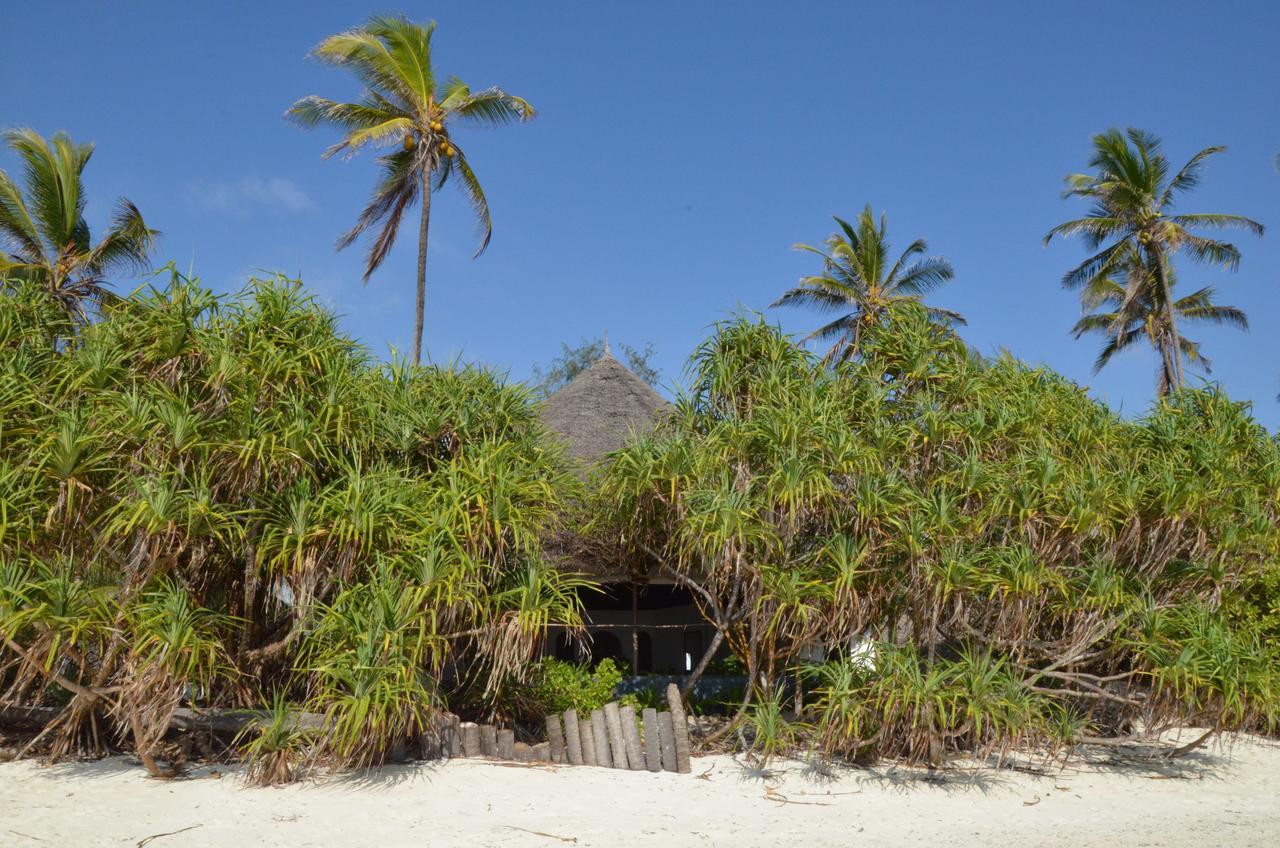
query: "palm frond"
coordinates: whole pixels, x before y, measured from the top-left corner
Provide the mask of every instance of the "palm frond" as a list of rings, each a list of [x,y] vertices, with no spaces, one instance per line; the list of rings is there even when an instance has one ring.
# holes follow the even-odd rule
[[[1182,227],[1203,227],[1215,229],[1241,229],[1258,236],[1264,235],[1265,227],[1258,222],[1245,216],[1226,214],[1202,213],[1198,214],[1181,214],[1168,216],[1169,220]]]
[[[370,91],[377,91],[398,98],[415,111],[423,110],[427,101],[419,97],[411,82],[402,77],[401,68],[382,39],[366,25],[327,38],[313,50],[313,56],[322,61],[350,70]]]
[[[43,257],[45,250],[40,233],[35,222],[26,206],[20,190],[8,174],[0,169],[0,243],[21,254],[30,261]]]
[[[55,133],[50,143],[29,127],[8,130],[3,136],[22,161],[29,200],[27,204],[47,243],[59,245],[74,245],[81,249],[87,248],[87,229],[82,221],[85,199],[81,190],[80,177],[93,152],[93,144],[75,144],[65,133]]]
[[[108,274],[117,269],[143,270],[149,266],[150,254],[154,251],[160,232],[147,226],[137,206],[127,199],[121,198],[118,202],[107,234],[85,255],[84,266],[94,274]]]
[[[421,164],[415,151],[400,151],[381,156],[382,176],[372,196],[357,220],[357,224],[338,241],[338,250],[345,249],[372,227],[381,227],[380,231],[368,254],[363,278],[366,283],[389,253],[394,243],[404,211],[418,199],[421,179],[420,170]]]
[[[344,103],[312,95],[302,98],[294,103],[286,113],[288,119],[305,128],[310,128],[323,124],[331,124],[348,131],[367,130],[399,117],[408,117],[401,109],[386,108],[392,104],[380,103],[368,96],[360,102]]]
[[[461,179],[463,190],[467,196],[480,228],[482,234],[481,243],[473,256],[478,256],[484,252],[490,241],[492,233],[492,221],[488,204],[482,187],[479,182],[462,150],[457,147],[455,157],[457,166]]]
[[[1170,204],[1175,193],[1189,191],[1199,185],[1200,179],[1200,172],[1204,162],[1209,156],[1226,151],[1226,146],[1211,146],[1200,151],[1189,160],[1169,182],[1158,203],[1161,208]]]
[[[927,294],[954,278],[954,270],[950,263],[939,257],[931,257],[915,264],[907,269],[898,277],[891,276],[885,279],[891,290],[906,295],[922,295]]]
[[[1115,270],[1124,253],[1128,249],[1126,241],[1120,241],[1091,256],[1063,276],[1061,283],[1064,288],[1071,290],[1090,285],[1094,280],[1108,276]]]
[[[794,306],[813,307],[823,314],[841,310],[847,310],[853,305],[849,299],[838,292],[826,287],[803,284],[788,290],[770,304],[771,308],[786,306]]]
[[[381,146],[401,143],[405,138],[414,134],[417,125],[408,117],[393,117],[379,124],[365,128],[352,130],[343,139],[326,150],[322,157],[328,158],[343,152],[350,156],[356,155],[362,147],[371,144]]]
[[[523,99],[509,94],[497,87],[492,87],[483,91],[473,94],[464,85],[460,90],[450,92],[440,103],[441,109],[465,121],[486,126],[499,126],[514,122],[531,120],[536,114],[532,106]]]

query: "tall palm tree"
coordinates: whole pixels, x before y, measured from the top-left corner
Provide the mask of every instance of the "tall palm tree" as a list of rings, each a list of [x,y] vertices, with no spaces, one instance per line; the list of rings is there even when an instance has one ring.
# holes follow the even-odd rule
[[[83,213],[86,201],[82,175],[95,147],[91,144],[76,144],[62,131],[47,140],[30,128],[17,128],[3,133],[5,143],[17,153],[24,167],[25,192],[11,176],[0,169],[0,278],[23,279],[36,283],[76,321],[87,320],[89,307],[100,306],[109,298],[108,279],[121,270],[145,268],[159,232],[148,228],[134,203],[120,198],[107,231],[95,245]]]
[[[878,225],[869,204],[858,216],[856,228],[839,217],[834,218],[841,230],[825,240],[826,250],[802,244],[795,248],[823,257],[822,274],[806,277],[772,303],[773,307],[794,305],[811,307],[825,313],[845,313],[810,334],[806,339],[835,340],[825,357],[828,362],[844,361],[858,352],[862,337],[868,328],[884,320],[891,304],[904,300],[921,300],[923,296],[953,278],[955,272],[949,262],[939,257],[924,257],[928,247],[924,239],[917,239],[889,266],[891,248],[887,238],[887,218],[882,213]],[[926,307],[928,313],[935,321],[964,324],[964,318],[951,310]]]
[[[1176,390],[1184,384],[1183,365],[1187,350],[1180,341],[1178,301],[1173,295],[1173,256],[1182,251],[1195,261],[1235,271],[1241,256],[1234,244],[1196,234],[1191,229],[1241,229],[1261,236],[1263,225],[1243,216],[1223,214],[1171,214],[1176,196],[1198,186],[1204,161],[1227,148],[1220,146],[1206,147],[1173,174],[1158,137],[1133,128],[1123,132],[1116,128],[1092,137],[1094,152],[1089,164],[1095,173],[1068,175],[1064,197],[1087,197],[1093,204],[1088,216],[1057,225],[1044,238],[1046,246],[1055,235],[1082,235],[1091,251],[1107,245],[1065,275],[1062,284],[1069,289],[1083,289],[1082,301],[1087,311],[1092,288],[1119,273],[1125,277],[1124,300],[1113,310],[1119,321],[1110,329],[1117,341],[1128,338],[1128,316],[1154,309],[1162,313],[1157,321],[1164,342],[1159,347],[1168,390]],[[1136,266],[1146,270],[1132,273]]]
[[[378,159],[383,175],[353,228],[338,241],[339,250],[349,246],[368,230],[377,229],[369,251],[363,278],[366,283],[390,253],[404,212],[421,199],[418,253],[414,363],[420,365],[425,305],[425,283],[431,192],[441,189],[455,173],[479,220],[483,234],[477,257],[490,241],[491,220],[487,199],[462,148],[453,139],[450,128],[453,123],[494,126],[532,118],[535,112],[528,102],[494,87],[475,93],[457,77],[439,83],[432,65],[431,42],[435,22],[420,26],[401,17],[374,17],[364,26],[327,38],[313,52],[321,61],[351,70],[366,88],[360,100],[348,104],[310,95],[294,103],[286,115],[305,128],[328,123],[341,129],[345,137],[326,151],[325,158],[341,153],[352,155],[368,145],[390,149]]]
[[[1169,306],[1161,300],[1165,288],[1153,282],[1155,270],[1141,263],[1141,257],[1134,251],[1128,251],[1130,262],[1126,270],[1128,277],[1123,283],[1112,277],[1097,279],[1088,286],[1083,294],[1085,306],[1093,311],[1084,315],[1072,330],[1077,339],[1089,333],[1103,335],[1105,340],[1095,363],[1095,373],[1103,368],[1113,356],[1143,339],[1162,355],[1157,381],[1158,393],[1164,395],[1171,391],[1177,378],[1172,362],[1183,360],[1208,372],[1212,364],[1202,353],[1198,344],[1180,333],[1174,337],[1174,321],[1181,325],[1202,322],[1248,329],[1247,315],[1238,308],[1214,303],[1215,288],[1206,287],[1176,300]],[[1171,267],[1170,290],[1177,280]],[[1175,343],[1179,356],[1173,355]],[[1130,291],[1137,292],[1137,296],[1130,296]]]

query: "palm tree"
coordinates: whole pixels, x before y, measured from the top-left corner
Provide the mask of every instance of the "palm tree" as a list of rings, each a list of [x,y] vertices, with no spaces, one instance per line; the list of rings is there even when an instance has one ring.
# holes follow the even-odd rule
[[[1145,338],[1161,355],[1162,363],[1157,379],[1158,393],[1164,395],[1171,391],[1177,377],[1171,366],[1174,361],[1183,360],[1209,373],[1212,364],[1201,352],[1199,344],[1180,334],[1174,336],[1175,322],[1182,324],[1197,322],[1232,325],[1244,330],[1248,329],[1247,315],[1239,308],[1214,304],[1215,288],[1206,287],[1174,301],[1169,309],[1161,298],[1165,288],[1153,282],[1155,270],[1142,265],[1137,254],[1130,251],[1129,278],[1123,284],[1111,276],[1096,280],[1088,286],[1083,295],[1086,307],[1093,310],[1079,319],[1072,332],[1077,339],[1089,333],[1101,334],[1106,338],[1095,363],[1095,373],[1103,368],[1113,356]],[[1176,280],[1170,267],[1170,290]],[[1181,356],[1172,356],[1175,345]],[[1137,296],[1130,297],[1129,291],[1138,292]]]
[[[100,306],[109,298],[108,277],[121,270],[145,268],[159,232],[148,228],[135,204],[120,198],[105,236],[94,245],[84,214],[86,200],[82,175],[95,147],[91,144],[75,144],[64,132],[55,133],[50,142],[28,127],[5,131],[3,140],[19,155],[25,170],[25,192],[11,176],[0,169],[0,278],[21,279],[36,283],[75,321],[87,320],[89,306]]]
[[[790,305],[810,306],[824,313],[840,312],[844,314],[810,334],[806,339],[836,340],[825,356],[827,362],[841,362],[856,354],[867,328],[885,320],[890,306],[896,302],[906,300],[919,301],[926,294],[953,278],[955,270],[944,258],[924,257],[928,243],[918,238],[889,267],[890,245],[887,239],[887,218],[882,213],[878,226],[869,204],[858,216],[856,228],[839,217],[834,218],[841,230],[825,240],[826,250],[802,244],[797,249],[817,254],[823,258],[823,273],[806,277],[770,305],[774,307]],[[957,312],[926,306],[927,313],[934,321],[964,324],[964,319]]]
[[[360,100],[346,104],[314,96],[302,98],[288,110],[287,116],[305,128],[328,123],[341,129],[345,137],[326,151],[325,158],[341,153],[351,156],[367,145],[391,149],[378,159],[383,175],[353,228],[338,241],[339,250],[349,246],[368,230],[377,228],[362,277],[366,283],[389,254],[405,211],[421,199],[418,253],[414,363],[420,365],[425,305],[425,283],[431,192],[441,189],[455,173],[479,220],[483,235],[477,257],[490,243],[491,219],[487,200],[464,152],[450,134],[452,122],[492,127],[535,116],[531,104],[496,87],[473,93],[463,81],[453,77],[439,84],[431,61],[431,38],[435,28],[434,21],[422,26],[400,17],[373,17],[365,26],[327,38],[313,52],[320,61],[351,70],[366,87]]]
[[[1235,271],[1241,256],[1234,244],[1192,233],[1192,229],[1241,229],[1262,235],[1263,225],[1243,216],[1223,214],[1170,214],[1176,196],[1199,185],[1201,167],[1209,156],[1225,151],[1226,147],[1212,146],[1199,151],[1173,176],[1158,137],[1130,127],[1125,133],[1116,128],[1092,137],[1094,152],[1089,164],[1096,173],[1068,175],[1064,197],[1086,197],[1094,203],[1088,216],[1057,225],[1044,238],[1046,246],[1055,235],[1082,235],[1091,251],[1107,245],[1065,275],[1062,284],[1069,289],[1083,289],[1082,302],[1087,311],[1090,300],[1107,290],[1104,282],[1122,271],[1126,280],[1124,296],[1113,310],[1118,320],[1110,331],[1122,348],[1129,343],[1130,317],[1153,309],[1161,313],[1157,321],[1165,377],[1162,382],[1169,392],[1183,386],[1183,363],[1188,349],[1182,344],[1178,322],[1180,316],[1173,293],[1173,256],[1182,250],[1196,261]],[[1146,270],[1134,273],[1136,266]]]

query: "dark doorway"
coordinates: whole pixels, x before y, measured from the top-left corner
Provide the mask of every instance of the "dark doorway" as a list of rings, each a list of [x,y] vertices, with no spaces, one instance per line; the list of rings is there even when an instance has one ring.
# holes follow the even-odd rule
[[[567,633],[561,632],[556,637],[553,650],[554,657],[558,660],[570,662],[576,662],[578,659],[578,653],[577,646],[571,642]]]
[[[653,673],[653,654],[652,639],[647,632],[641,631],[636,633],[637,656],[636,661],[636,673],[642,674]]]
[[[590,648],[590,662],[593,667],[604,659],[611,658],[620,669],[626,669],[629,665],[623,652],[621,642],[615,634],[607,631],[596,631],[591,634],[592,640]]]

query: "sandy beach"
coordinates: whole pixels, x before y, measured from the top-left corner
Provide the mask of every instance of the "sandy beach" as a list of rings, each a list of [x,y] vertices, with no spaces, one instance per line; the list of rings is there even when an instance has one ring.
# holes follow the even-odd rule
[[[1047,769],[950,768],[937,774],[888,766],[820,774],[800,763],[777,764],[764,774],[728,756],[695,758],[693,775],[635,773],[586,768],[510,765],[468,760],[390,767],[374,774],[327,776],[280,789],[245,788],[235,767],[200,767],[178,781],[153,781],[129,758],[44,767],[32,762],[0,764],[0,845],[9,846],[336,846],[692,846],[853,845],[899,846],[963,844],[1013,846],[1272,846],[1280,843],[1280,743],[1241,737],[1228,746],[1205,751],[1158,770],[1111,759]]]

